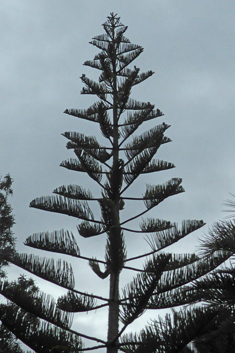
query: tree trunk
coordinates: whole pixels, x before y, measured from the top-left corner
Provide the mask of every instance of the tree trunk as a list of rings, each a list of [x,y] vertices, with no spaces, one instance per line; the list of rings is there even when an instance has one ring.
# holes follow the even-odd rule
[[[114,273],[111,273],[110,278],[110,301],[109,308],[108,329],[108,342],[113,342],[114,338],[117,337],[118,333],[119,323],[119,302],[118,304],[119,298],[119,275]],[[116,346],[117,342],[114,342],[112,346],[111,344],[107,349],[107,353],[117,353],[118,351],[118,347]]]
[[[114,265],[115,270],[111,270],[110,279],[109,307],[108,328],[108,341],[111,345],[107,347],[107,353],[117,353],[118,349],[117,345],[119,340],[113,340],[118,336],[119,322],[119,269],[117,272],[117,263],[116,266]],[[116,55],[115,32],[115,26],[113,23],[112,33],[112,37],[113,55],[112,59],[113,75],[114,73],[113,80],[113,165],[112,167],[114,171],[118,171],[119,157],[119,151],[118,142],[119,134],[118,127],[117,104],[117,87],[116,64]],[[118,254],[120,249],[116,248],[119,243],[116,238],[120,237],[120,232],[119,203],[120,197],[119,193],[115,193],[113,201],[114,203],[112,211],[113,224],[113,228],[111,232],[111,238],[112,247],[114,247],[117,254]],[[115,263],[116,257],[114,254],[111,262]]]

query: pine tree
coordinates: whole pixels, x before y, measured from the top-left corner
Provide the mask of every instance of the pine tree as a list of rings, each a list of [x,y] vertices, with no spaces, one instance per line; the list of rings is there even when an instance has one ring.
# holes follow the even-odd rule
[[[195,339],[194,345],[199,353],[228,353],[235,350],[235,293],[234,289],[235,271],[234,263],[235,245],[235,220],[233,219],[214,223],[208,234],[201,239],[200,250],[203,256],[210,257],[214,256],[219,253],[227,257],[230,260],[211,273],[196,281],[192,284],[185,287],[185,296],[190,299],[190,303],[198,303],[199,299],[205,303],[210,310],[218,313],[212,321],[204,335]],[[232,200],[228,205],[234,207]]]
[[[203,353],[227,353],[235,351],[235,294],[234,290],[235,270],[234,264],[235,244],[235,223],[234,216],[231,215],[232,220],[228,220],[215,222],[209,230],[208,234],[200,239],[199,253],[204,257],[210,258],[220,255],[227,257],[228,261],[217,268],[212,272],[198,279],[187,285],[182,289],[176,289],[172,295],[172,304],[177,303],[179,294],[185,298],[184,304],[192,303],[189,310],[184,309],[177,313],[173,312],[174,322],[174,328],[169,323],[169,317],[167,317],[164,323],[160,319],[162,330],[157,329],[168,339],[164,341],[172,342],[171,349],[165,351],[174,352],[173,348],[174,344],[177,346],[179,342],[184,345],[187,341],[191,341],[192,352]],[[227,200],[226,205],[232,208],[234,213],[235,201]],[[191,321],[190,326],[185,331],[188,321]],[[176,331],[178,336],[180,335],[180,339],[175,339]],[[198,304],[204,302],[203,305],[198,306]],[[196,310],[194,304],[197,304]]]
[[[152,342],[156,337],[156,332],[150,329],[138,336],[125,335],[126,329],[148,309],[171,308],[185,303],[186,299],[180,295],[180,290],[187,284],[212,270],[227,258],[223,255],[210,258],[199,257],[194,254],[180,254],[164,253],[162,250],[202,227],[205,223],[200,220],[185,220],[180,227],[176,223],[151,217],[143,219],[140,223],[140,229],[127,228],[127,224],[138,219],[148,213],[153,215],[153,209],[167,198],[184,192],[181,178],[173,178],[161,185],[147,185],[144,195],[128,196],[127,192],[138,177],[174,168],[172,163],[154,158],[160,146],[172,141],[164,135],[169,126],[164,122],[139,135],[134,135],[137,129],[146,123],[162,117],[163,113],[152,104],[134,100],[130,96],[133,87],[141,83],[153,75],[152,70],[140,74],[140,69],[135,66],[131,68],[131,64],[143,51],[142,47],[131,43],[124,35],[127,29],[116,14],[111,13],[103,25],[104,34],[92,38],[91,44],[101,50],[92,61],[85,61],[84,65],[98,70],[100,75],[97,83],[83,74],[81,78],[84,85],[81,93],[96,96],[99,100],[87,109],[66,109],[65,113],[98,126],[106,142],[103,146],[95,136],[86,136],[79,132],[64,132],[64,137],[68,139],[67,148],[74,151],[76,158],[63,161],[60,166],[81,173],[86,173],[97,186],[97,195],[93,196],[91,192],[78,185],[60,186],[53,191],[55,196],[41,197],[32,201],[30,206],[42,210],[68,215],[79,219],[78,232],[84,238],[97,237],[105,233],[107,238],[104,260],[82,256],[74,235],[66,230],[38,233],[27,238],[25,244],[30,247],[67,255],[89,261],[90,267],[101,280],[109,277],[109,295],[107,299],[96,294],[86,293],[76,289],[72,268],[68,263],[26,254],[14,256],[9,261],[46,280],[68,289],[68,293],[57,300],[58,309],[70,313],[96,310],[102,307],[108,307],[108,330],[107,341],[77,332],[78,337],[85,338],[97,343],[87,348],[75,347],[75,351],[107,349],[107,353],[128,352],[142,352],[144,347],[144,352],[162,352],[161,344],[153,348]],[[130,232],[146,234],[150,248],[148,253],[138,253],[133,257],[128,257],[124,237]],[[121,272],[127,269],[139,272],[131,282],[124,287],[121,292],[119,283]],[[125,206],[131,202],[143,204],[143,208],[133,216],[125,219]],[[63,323],[63,319],[56,321],[48,309],[44,319],[66,329],[72,334],[76,333]],[[146,259],[143,268],[138,269],[128,265],[138,259]],[[101,217],[95,217],[91,207],[94,201],[100,206]],[[178,297],[172,301],[172,293],[177,289]],[[58,345],[56,349],[66,351],[66,347]],[[105,271],[101,269],[100,265],[105,265]]]

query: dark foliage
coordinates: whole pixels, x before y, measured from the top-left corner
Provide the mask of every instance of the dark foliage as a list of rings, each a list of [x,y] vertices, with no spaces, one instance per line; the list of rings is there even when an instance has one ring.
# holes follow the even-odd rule
[[[163,249],[201,228],[205,223],[201,220],[185,220],[180,227],[174,222],[154,218],[154,208],[166,199],[184,192],[181,178],[173,178],[161,185],[147,185],[143,195],[139,195],[136,189],[133,196],[127,195],[136,179],[146,174],[164,171],[174,168],[172,163],[160,160],[154,158],[160,148],[171,141],[165,134],[170,126],[163,122],[139,135],[131,136],[146,123],[162,117],[163,113],[152,104],[135,100],[130,97],[133,88],[153,75],[153,71],[142,72],[135,66],[131,68],[131,64],[144,51],[141,46],[133,44],[124,35],[127,29],[116,14],[111,13],[103,25],[104,33],[93,38],[91,44],[101,50],[91,61],[86,61],[84,65],[98,70],[100,74],[97,83],[84,74],[80,77],[84,85],[81,93],[96,96],[99,100],[87,109],[66,109],[65,113],[98,126],[105,142],[101,144],[95,136],[86,136],[80,132],[66,132],[62,135],[68,140],[67,147],[75,152],[75,158],[63,161],[61,166],[90,176],[91,182],[97,184],[97,195],[93,196],[91,192],[78,185],[59,186],[54,191],[55,196],[39,197],[31,202],[30,206],[41,210],[54,212],[74,217],[79,222],[77,228],[80,235],[86,239],[106,233],[107,243],[103,259],[82,256],[75,236],[64,230],[34,234],[26,239],[25,244],[30,247],[64,254],[89,261],[89,265],[94,273],[101,279],[110,278],[109,298],[76,290],[72,267],[65,262],[24,254],[12,256],[8,260],[16,265],[68,290],[67,294],[59,298],[56,308],[51,300],[43,296],[39,306],[37,302],[31,311],[36,315],[49,323],[41,326],[36,331],[32,328],[18,334],[28,343],[28,330],[35,343],[43,341],[44,352],[49,351],[97,350],[105,347],[108,353],[127,352],[182,352],[187,353],[192,351],[188,345],[218,313],[203,310],[175,313],[173,323],[168,315],[164,321],[155,322],[137,335],[124,335],[127,327],[149,309],[169,308],[195,302],[195,296],[186,295],[185,287],[216,268],[229,257],[230,253],[196,256],[192,254],[179,254],[163,253]],[[108,334],[107,341],[69,329],[70,313],[96,310],[102,307],[108,307],[109,313],[107,322]],[[149,253],[138,253],[133,257],[129,257],[125,241],[128,232],[146,233],[150,249]],[[126,269],[135,271],[137,275],[120,292],[119,281],[121,275]],[[151,217],[142,220],[137,230],[125,227],[128,223],[143,216],[150,211]],[[145,265],[140,269],[128,266],[131,262],[145,257]],[[83,337],[97,343],[86,348],[82,347],[79,340]],[[92,206],[96,202],[100,209],[100,217],[93,213]],[[134,214],[136,202],[142,203],[142,211]],[[25,318],[21,317],[21,327],[25,328]],[[35,345],[37,353],[42,351]],[[100,264],[104,265],[104,270],[100,269]],[[66,348],[61,342],[66,340]],[[128,210],[126,218],[122,215]],[[197,301],[203,299],[199,295]],[[59,344],[55,345],[56,338]]]

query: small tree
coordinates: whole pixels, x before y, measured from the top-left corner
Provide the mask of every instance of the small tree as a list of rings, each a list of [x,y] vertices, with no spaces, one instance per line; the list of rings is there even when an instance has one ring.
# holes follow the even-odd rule
[[[69,326],[71,319],[70,315],[66,314],[57,308],[52,297],[41,292],[32,278],[28,279],[22,274],[17,281],[8,281],[6,271],[2,269],[19,256],[15,249],[15,240],[12,229],[14,222],[14,217],[12,213],[12,208],[8,201],[8,197],[13,194],[12,187],[13,180],[8,173],[0,182],[0,278],[0,294],[2,299],[6,299],[6,303],[2,300],[0,304],[0,353],[22,353],[26,351],[21,348],[21,341],[37,352],[45,352],[53,346],[65,345],[69,348],[75,348],[80,346],[80,340],[67,332],[63,328]],[[44,323],[39,318],[45,319],[49,316],[54,318],[53,322],[63,327],[60,330],[49,323]]]
[[[210,258],[200,258],[193,254],[179,254],[163,253],[162,250],[203,226],[203,221],[191,220],[183,221],[181,228],[174,222],[153,218],[147,218],[141,221],[139,229],[128,228],[126,224],[148,213],[167,198],[184,192],[181,178],[174,178],[161,185],[147,185],[145,193],[141,196],[135,193],[134,197],[128,196],[127,192],[138,177],[174,168],[174,164],[154,158],[160,146],[172,141],[164,135],[169,125],[162,123],[131,139],[136,130],[146,122],[162,117],[163,113],[152,104],[134,100],[130,96],[132,88],[152,76],[152,71],[141,73],[138,67],[129,68],[131,64],[143,51],[142,47],[131,43],[124,35],[127,29],[115,14],[111,12],[103,26],[105,33],[93,38],[91,44],[101,50],[91,61],[85,61],[85,65],[100,71],[99,81],[95,82],[82,74],[81,79],[85,86],[80,93],[98,96],[98,101],[87,109],[67,109],[65,113],[99,126],[102,134],[107,142],[105,146],[101,145],[95,136],[88,136],[75,132],[67,132],[63,134],[69,141],[66,148],[74,150],[76,158],[63,161],[61,166],[80,173],[86,173],[97,186],[97,195],[93,196],[91,192],[78,185],[60,186],[53,191],[56,196],[42,197],[33,200],[29,206],[39,209],[68,215],[80,220],[78,231],[83,238],[96,237],[104,233],[108,236],[104,260],[82,257],[74,235],[65,230],[35,234],[27,238],[25,244],[34,248],[60,253],[87,260],[91,268],[100,279],[110,278],[109,294],[107,299],[96,294],[82,292],[76,289],[71,266],[64,262],[24,254],[10,259],[13,263],[46,280],[68,289],[68,294],[58,299],[58,308],[68,312],[81,312],[94,310],[107,306],[109,311],[108,318],[108,338],[104,340],[77,332],[77,336],[86,338],[99,343],[87,348],[80,348],[80,350],[97,350],[105,346],[108,353],[140,351],[144,341],[145,352],[153,352],[151,345],[156,338],[153,330],[148,331],[146,336],[140,336],[133,341],[131,337],[123,335],[127,328],[148,309],[161,309],[179,305],[186,300],[179,295],[173,304],[171,300],[172,292],[212,270],[227,257],[221,256]],[[127,256],[124,234],[129,232],[148,234],[148,242],[151,248],[149,252],[131,257]],[[124,269],[131,269],[139,273],[120,292],[119,279]],[[124,218],[125,203],[132,202],[143,202],[143,210],[134,215]],[[146,259],[142,270],[128,266],[130,262],[142,258]],[[95,200],[100,207],[101,217],[95,217],[90,206]],[[62,321],[58,322],[48,315],[45,319],[61,327]],[[100,264],[105,265],[105,270],[101,271]],[[65,351],[66,347],[56,347]],[[72,330],[63,326],[69,331],[75,334]]]
[[[19,291],[24,291],[31,287],[35,290],[39,290],[35,285],[33,280],[28,280],[24,277],[19,277],[18,281],[8,282],[6,272],[3,268],[7,266],[8,264],[7,258],[16,253],[15,246],[15,238],[12,229],[14,222],[14,217],[12,213],[12,207],[8,201],[8,197],[13,194],[12,185],[13,181],[10,175],[8,174],[2,179],[0,179],[0,251],[0,294],[7,298],[14,293],[18,296]],[[0,303],[0,352],[23,353],[20,342],[12,332],[16,329],[17,324],[13,321],[13,329],[7,325],[4,325],[5,319],[8,315],[10,310],[20,313],[17,307],[12,301],[8,300],[7,303]],[[5,296],[6,288],[7,288],[8,295]],[[12,321],[12,316],[10,320]]]
[[[3,179],[0,179],[0,278],[5,278],[6,274],[2,267],[8,266],[8,262],[5,260],[6,254],[10,254],[14,253],[15,249],[15,239],[13,235],[12,228],[14,224],[14,217],[12,213],[12,208],[8,201],[8,197],[13,194],[12,188],[12,184],[13,180],[8,173]]]
[[[21,326],[23,319],[27,326],[38,328],[39,324],[39,319],[34,315],[25,310],[22,306],[29,307],[29,302],[34,298],[34,307],[36,303],[36,297],[39,304],[41,301],[41,294],[39,297],[39,288],[35,284],[34,279],[27,279],[25,276],[21,275],[17,281],[13,281],[9,282],[8,280],[1,281],[1,289],[0,291],[1,295],[7,298],[7,303],[0,303],[0,319],[2,323],[0,326],[0,352],[8,353],[24,353],[21,343],[18,339],[22,330]],[[19,306],[15,303],[19,302],[18,297],[24,298],[25,305]],[[26,325],[24,325],[24,330],[26,329]]]
[[[17,281],[8,282],[7,280],[1,282],[0,294],[7,299],[7,303],[0,304],[0,319],[3,324],[0,329],[4,334],[0,339],[0,347],[5,347],[5,352],[23,352],[20,347],[18,339],[37,353],[50,352],[57,352],[57,347],[66,347],[66,351],[70,351],[70,349],[75,349],[80,347],[80,341],[78,337],[74,337],[68,330],[71,322],[71,316],[56,308],[55,302],[52,296],[43,294],[35,284],[34,280],[25,278],[25,276],[20,276]],[[53,324],[57,324],[56,328]]]
[[[3,268],[8,265],[8,263],[5,258],[6,254],[12,254],[15,250],[15,239],[13,235],[12,228],[14,224],[14,217],[12,213],[12,208],[8,201],[8,196],[13,194],[12,188],[12,184],[13,180],[8,173],[3,179],[0,179],[0,243],[0,279],[6,278],[6,272]],[[0,352],[10,352],[23,353],[17,340],[15,336],[5,327],[0,323]],[[4,305],[5,304],[0,304],[0,312]],[[0,320],[1,321],[2,316]]]

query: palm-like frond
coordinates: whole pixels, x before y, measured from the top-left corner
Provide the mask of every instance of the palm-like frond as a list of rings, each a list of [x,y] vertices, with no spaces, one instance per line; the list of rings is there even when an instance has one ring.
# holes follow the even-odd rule
[[[185,288],[185,295],[190,298],[190,300],[196,302],[200,299],[201,301],[209,303],[211,305],[223,307],[232,311],[234,311],[235,307],[234,283],[235,273],[234,268],[227,268],[224,266],[216,271],[216,272],[209,274],[198,280],[197,280],[190,285]]]
[[[134,85],[138,84],[144,81],[153,75],[155,73],[151,70],[148,71],[143,73],[141,73],[139,74],[134,83]]]
[[[172,179],[165,183],[166,184],[158,185],[153,185],[155,186],[147,185],[147,186],[145,194],[143,195],[143,199],[146,207],[148,210],[154,207],[164,200],[170,196],[176,195],[176,194],[184,192],[184,191],[183,187],[179,184],[183,183],[181,178],[172,178]]]
[[[84,134],[73,132],[65,132],[65,133],[61,135],[65,136],[65,137],[70,140],[67,144],[67,148],[70,149],[84,149],[84,150],[95,158],[102,162],[104,162],[108,160],[111,156],[107,151],[105,147],[102,147],[94,136],[85,136]]]
[[[102,166],[95,160],[93,156],[89,155],[88,153],[81,149],[75,149],[74,151],[78,158],[82,166],[88,175],[94,180],[99,183],[101,182],[102,176]]]
[[[200,258],[196,261],[189,265],[179,268],[173,269],[172,271],[164,273],[162,277],[158,287],[157,292],[160,293],[173,289],[191,282],[213,270],[226,260],[229,258],[223,255],[219,255],[212,258]]]
[[[67,144],[67,148],[70,149],[74,149],[78,150],[74,152],[77,154],[76,152],[79,151],[83,150],[88,155],[94,159],[98,160],[99,162],[104,163],[109,159],[110,159],[111,155],[106,150],[101,148],[101,149],[80,149],[76,144],[69,142]],[[102,170],[101,171],[102,173]]]
[[[230,316],[228,312],[221,310],[220,314],[217,320],[213,320],[209,328],[205,334],[196,338],[194,342],[194,347],[201,353],[229,353],[235,351],[235,323],[234,316]]]
[[[41,292],[33,294],[29,292],[21,290],[21,292],[18,287],[14,286],[10,282],[6,281],[0,281],[0,293],[7,299],[21,308],[27,312],[45,320],[58,326],[66,329],[71,327],[73,318],[71,314],[65,312],[58,309],[54,300],[52,296]]]
[[[196,290],[197,283],[203,282],[202,277],[209,272],[215,269],[224,262],[227,258],[223,254],[219,254],[213,258],[209,259],[208,258],[196,260],[193,263],[181,268],[172,271],[168,273],[164,273],[159,283],[156,293],[156,295],[152,297],[148,305],[148,309],[159,309],[168,308],[185,304],[202,302],[206,296],[203,297],[203,291]],[[194,281],[195,285],[193,284],[185,285],[189,282]]]
[[[136,129],[145,121],[156,118],[163,115],[163,113],[161,113],[159,109],[155,110],[154,111],[154,106],[149,106],[148,108],[144,109],[139,112],[136,112],[132,113],[128,112],[127,117],[124,121],[124,122],[121,126],[121,135],[126,139],[133,134]]]
[[[87,238],[91,237],[96,236],[104,232],[104,225],[99,224],[95,224],[87,221],[82,221],[77,227],[79,233],[82,237]],[[102,222],[101,222],[99,223],[104,223]]]
[[[121,73],[118,74],[118,76],[124,77],[128,77],[127,78],[132,74],[133,70],[129,68],[124,68]]]
[[[157,126],[153,128],[139,136],[134,138],[133,139],[131,143],[126,144],[124,148],[125,150],[126,157],[130,160],[140,153],[145,149],[149,148],[153,148],[160,145],[161,143],[165,143],[170,141],[169,140],[163,139],[163,133],[170,127],[164,123],[162,124]]]
[[[87,136],[81,133],[75,132],[66,132],[61,135],[63,136],[70,140],[70,141],[74,143],[77,148],[96,149],[101,149],[101,147],[98,142],[95,136]],[[76,147],[72,147],[70,148],[74,148]]]
[[[124,348],[125,352],[132,353],[181,353],[192,352],[188,346],[197,337],[204,335],[210,328],[216,318],[220,315],[219,310],[206,308],[195,308],[192,310],[182,310],[179,312],[173,312],[173,318],[169,313],[163,318],[155,320],[137,335],[130,334],[123,337],[121,341],[122,348]]]
[[[121,317],[121,321],[126,325],[128,325],[138,317],[143,314],[146,309],[146,307],[157,286],[159,280],[169,260],[169,255],[162,254],[152,260],[152,269],[154,272],[150,273],[146,271],[141,273],[136,276],[131,283],[126,286],[123,290],[123,298],[125,298],[124,306],[123,304],[122,308]],[[149,268],[149,264],[145,268],[147,271]]]
[[[87,109],[67,109],[63,112],[66,114],[71,115],[78,118],[83,119],[94,122],[98,123],[98,114],[99,110],[100,102],[97,102],[95,103]],[[104,109],[108,110],[110,107],[103,104]]]
[[[126,110],[144,110],[149,109],[153,110],[154,109],[154,105],[153,105],[148,102],[149,103],[143,102],[142,102],[135,100],[131,98],[128,101],[128,102],[125,107]]]
[[[110,119],[107,113],[107,109],[103,102],[101,102],[98,106],[98,114],[97,116],[100,129],[104,137],[105,137],[108,139],[110,139],[113,135],[113,127],[111,123]]]
[[[199,248],[201,253],[204,255],[208,255],[209,256],[215,252],[218,251],[230,252],[231,255],[235,253],[235,219],[230,221],[216,222],[209,230],[208,235],[201,239],[200,242],[201,243]]]
[[[86,86],[87,87],[83,87],[81,94],[89,94],[98,96],[101,100],[106,101],[107,101],[106,96],[107,98],[107,94],[111,94],[113,92],[106,88],[108,87],[102,83],[97,83],[94,81],[90,79],[83,74],[81,77],[81,79]]]
[[[92,41],[88,42],[91,44],[95,46],[103,51],[107,52],[108,50],[108,46],[109,42],[103,40],[98,37],[99,38],[95,37],[94,37]]]
[[[91,39],[96,40],[103,42],[109,42],[110,40],[110,36],[105,33],[104,34],[96,36]]]
[[[0,309],[0,319],[5,327],[10,330],[13,334],[29,347],[35,351],[39,353],[60,352],[70,352],[76,349],[79,353],[79,349],[83,347],[79,336],[45,322],[39,320],[35,321],[35,317],[32,316],[32,320],[29,322],[30,315],[23,310],[19,308],[19,310],[14,306],[5,305],[1,304]]]
[[[101,63],[96,60],[88,60],[83,63],[84,66],[88,66],[92,68],[94,68],[99,70],[103,70]]]
[[[161,171],[170,169],[175,168],[175,165],[169,162],[168,162],[161,160],[157,160],[153,159],[155,160],[151,160],[147,166],[143,169],[142,174],[147,173],[149,173]]]
[[[161,139],[158,146],[152,148],[146,149],[138,155],[131,161],[127,165],[124,170],[124,179],[127,185],[124,189],[125,190],[133,183],[136,178],[140,175],[156,153],[161,144],[162,138]]]
[[[70,159],[62,161],[60,165],[61,166],[67,169],[80,172],[86,172],[85,168],[82,165],[79,160],[74,158],[70,158]]]
[[[223,256],[218,256],[213,259],[201,259],[194,255],[186,254],[182,255],[164,254],[164,256],[168,258],[168,262],[165,267],[160,278],[159,279],[154,292],[145,308],[148,309],[155,309],[170,308],[176,306],[203,301],[205,299],[196,288],[196,286],[191,285],[184,287],[184,285],[205,275],[209,271],[213,270],[227,259]],[[156,268],[155,263],[158,257],[154,256],[153,259],[149,260],[144,267],[144,271],[151,275],[158,275],[158,271]],[[141,293],[135,292],[136,298],[138,298]]]
[[[78,200],[94,200],[94,199],[90,190],[87,190],[80,186],[76,185],[70,185],[66,186],[64,185],[60,187],[59,187],[54,190],[53,189],[53,193],[66,197]]]
[[[165,270],[165,272],[172,271],[177,270],[175,269],[180,269],[186,266],[193,264],[201,259],[195,254],[183,254],[185,253],[175,254],[169,253],[170,258]]]
[[[129,50],[129,53],[125,55],[121,54],[121,53],[118,55],[119,67],[117,71],[117,75],[122,72],[123,69],[125,68],[132,62],[143,52],[143,48],[139,46],[132,51]]]
[[[70,159],[62,161],[60,165],[61,166],[67,169],[80,172],[86,172],[86,170],[84,166],[83,167],[79,160],[74,158],[70,158]],[[100,174],[107,174],[107,171],[103,171],[100,169],[99,169],[97,174],[96,171],[98,170],[95,170],[95,172],[90,171],[93,179],[98,181],[101,179]]]
[[[25,245],[30,247],[48,251],[60,253],[73,256],[80,256],[80,251],[73,233],[63,230],[63,229],[58,231],[48,232],[35,233],[31,236],[28,237],[24,243]]]
[[[7,260],[13,264],[17,266],[26,270],[27,271],[58,285],[68,289],[73,289],[75,284],[74,276],[73,273],[72,266],[65,261],[61,261],[59,258],[56,262],[53,258],[49,259],[30,254],[16,254]]]
[[[61,296],[57,299],[57,304],[58,308],[62,310],[70,313],[75,312],[83,312],[91,310],[95,307],[96,303],[95,299],[94,298],[83,295],[79,295],[70,291],[65,295]]]
[[[173,244],[194,231],[199,229],[206,224],[201,220],[183,220],[182,224],[180,229],[176,223],[172,223],[173,227],[170,227],[170,228],[163,231],[157,232],[157,233],[153,235],[147,236],[147,241],[153,251],[157,250],[161,250],[170,245]]]
[[[132,69],[131,71],[127,78],[123,78],[119,80],[118,90],[117,94],[119,111],[119,116],[120,116],[125,108],[126,104],[128,101],[130,96],[131,90],[135,81],[137,78],[140,70],[135,67],[133,71]]]
[[[126,53],[129,53],[133,51],[137,51],[141,49],[142,49],[141,46],[135,44],[129,43],[123,43],[118,46],[117,56],[121,56]],[[129,60],[129,57],[128,58]]]
[[[172,228],[175,225],[171,223],[171,222],[163,220],[151,218],[148,218],[141,221],[140,225],[139,225],[142,231],[147,233],[152,232],[157,232]]]
[[[31,207],[39,209],[46,211],[64,214],[81,219],[86,220],[94,220],[94,216],[87,202],[86,201],[80,202],[77,200],[65,198],[61,196],[50,196],[46,197],[43,197],[37,198],[32,201],[31,200],[30,207]]]

